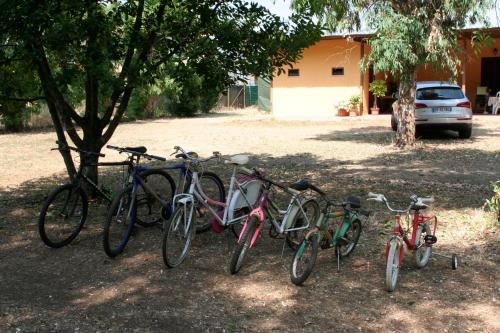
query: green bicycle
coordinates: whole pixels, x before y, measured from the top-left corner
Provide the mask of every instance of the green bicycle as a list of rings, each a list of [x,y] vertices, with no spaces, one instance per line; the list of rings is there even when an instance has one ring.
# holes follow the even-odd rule
[[[299,285],[303,284],[307,279],[313,270],[318,252],[319,246],[323,249],[334,248],[337,256],[338,266],[341,258],[346,257],[355,249],[361,234],[362,228],[362,222],[368,217],[368,213],[360,211],[361,206],[360,199],[356,197],[348,197],[343,203],[336,203],[328,200],[324,192],[316,188],[316,192],[320,194],[326,205],[316,222],[315,226],[308,231],[293,257],[290,268],[290,275],[292,283]],[[335,209],[338,207],[342,209]]]

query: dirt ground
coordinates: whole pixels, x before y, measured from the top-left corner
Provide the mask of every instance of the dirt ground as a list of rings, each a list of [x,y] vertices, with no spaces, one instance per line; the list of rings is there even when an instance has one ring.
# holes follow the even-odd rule
[[[455,133],[423,133],[416,148],[405,153],[391,146],[392,136],[388,116],[360,117],[324,122],[278,122],[256,111],[239,111],[189,119],[170,119],[122,124],[109,144],[115,145],[145,145],[152,154],[168,155],[175,144],[205,156],[217,150],[224,154],[247,153],[251,155],[251,165],[265,168],[273,179],[287,182],[306,177],[325,189],[332,198],[340,199],[350,194],[365,198],[369,191],[383,193],[390,199],[404,202],[411,194],[434,195],[436,203],[433,209],[440,221],[434,251],[445,254],[457,253],[461,260],[460,269],[453,271],[449,259],[433,256],[426,269],[413,268],[409,254],[400,273],[397,290],[391,294],[384,290],[384,245],[388,236],[387,221],[391,218],[382,205],[363,201],[364,208],[372,212],[371,218],[364,224],[361,239],[353,254],[341,262],[339,272],[333,250],[320,251],[313,273],[301,288],[290,283],[289,270],[292,253],[281,240],[272,239],[264,232],[238,276],[230,276],[228,267],[234,241],[229,232],[197,234],[188,258],[179,268],[169,269],[162,262],[160,250],[161,229],[157,228],[137,228],[124,253],[115,259],[108,259],[102,249],[101,233],[106,207],[92,204],[86,226],[74,242],[62,249],[50,249],[41,242],[36,228],[39,210],[48,193],[56,186],[66,181],[62,160],[58,152],[53,152],[55,133],[47,132],[0,135],[0,332],[292,332],[500,332],[500,227],[482,207],[492,192],[490,183],[500,179],[500,117],[480,116],[475,118],[472,140],[460,140]],[[210,168],[218,173],[228,186],[228,168],[211,163]],[[102,170],[101,180],[109,183],[117,178],[118,170]],[[107,161],[123,158],[117,153],[104,149]]]

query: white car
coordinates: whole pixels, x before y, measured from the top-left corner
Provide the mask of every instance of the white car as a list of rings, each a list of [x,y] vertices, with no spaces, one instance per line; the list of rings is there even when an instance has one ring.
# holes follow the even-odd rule
[[[472,131],[472,115],[471,104],[469,100],[458,85],[446,82],[432,81],[427,82],[417,82],[416,87],[415,112],[416,128],[432,128],[457,131],[460,138],[470,138]],[[395,114],[398,107],[398,100],[392,104],[393,110],[391,121],[392,130],[397,130],[397,120]]]

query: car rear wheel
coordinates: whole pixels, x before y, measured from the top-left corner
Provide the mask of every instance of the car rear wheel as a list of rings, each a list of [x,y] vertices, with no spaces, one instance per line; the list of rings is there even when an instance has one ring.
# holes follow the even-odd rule
[[[472,127],[466,127],[468,128],[460,129],[458,133],[459,133],[459,138],[463,139],[467,139],[471,137],[472,131]]]

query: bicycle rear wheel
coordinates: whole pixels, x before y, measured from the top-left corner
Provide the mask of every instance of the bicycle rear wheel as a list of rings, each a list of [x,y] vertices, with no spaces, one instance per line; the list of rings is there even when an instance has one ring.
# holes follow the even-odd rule
[[[257,228],[258,218],[253,215],[248,221],[246,228],[241,236],[240,242],[236,246],[231,258],[230,267],[230,273],[235,274],[239,272],[243,264],[245,257],[250,245],[251,240]]]
[[[319,205],[316,199],[311,198],[302,203],[302,207],[304,214],[299,208],[296,212],[296,216],[290,217],[293,220],[290,224],[289,228],[299,228],[306,225],[308,220],[312,226],[316,221],[320,213]],[[304,238],[305,233],[306,229],[301,230],[293,231],[286,234],[286,240],[287,244],[292,250],[296,250]],[[304,217],[307,216],[307,219]]]
[[[389,247],[387,257],[386,267],[385,282],[386,289],[391,292],[395,289],[397,282],[400,264],[399,262],[400,250],[399,246],[398,241],[394,240],[390,240]]]
[[[200,186],[204,194],[210,199],[224,204],[226,199],[224,186],[221,179],[213,172],[205,171],[199,175]],[[197,200],[195,200],[195,209],[194,211],[196,224],[195,222],[196,233],[202,233],[210,230],[211,226],[212,216],[207,207]],[[216,211],[224,208],[213,204],[208,204]]]
[[[103,244],[105,252],[109,257],[115,257],[119,254],[122,253],[130,237],[133,228],[135,216],[135,209],[133,199],[132,186],[127,186],[113,201],[109,210],[107,216],[104,226],[103,239]]]
[[[313,234],[308,238],[303,240],[295,253],[291,263],[290,270],[290,277],[292,282],[296,285],[302,285],[307,279],[311,273],[314,267],[318,252],[318,234]]]
[[[73,184],[67,184],[55,189],[48,197],[44,203],[41,210],[38,223],[38,228],[39,234],[43,242],[48,246],[54,248],[60,248],[70,243],[78,235],[84,224],[87,216],[88,208],[88,199],[86,194],[81,188]]]
[[[159,224],[164,218],[167,219],[170,217],[172,210],[171,204],[175,191],[175,183],[171,176],[166,171],[159,169],[152,169],[141,173],[140,175],[149,188],[164,201],[170,204],[168,207],[163,207],[161,203],[151,194],[146,191],[142,186],[138,186],[136,195],[137,223],[144,227],[150,227]]]
[[[425,235],[431,235],[431,231],[428,224],[421,224],[417,229],[416,233],[415,242],[414,260],[416,267],[421,268],[425,267],[429,260],[430,256],[432,252],[432,247],[427,245],[425,241]]]
[[[356,219],[350,224],[343,237],[339,246],[340,257],[345,257],[349,255],[355,248],[361,235],[362,227],[361,221]]]
[[[191,211],[191,204],[187,204],[176,207],[173,217],[167,221],[164,229],[162,245],[162,253],[164,262],[167,267],[173,268],[181,264],[187,256],[195,232],[194,221],[190,220],[192,218]]]

